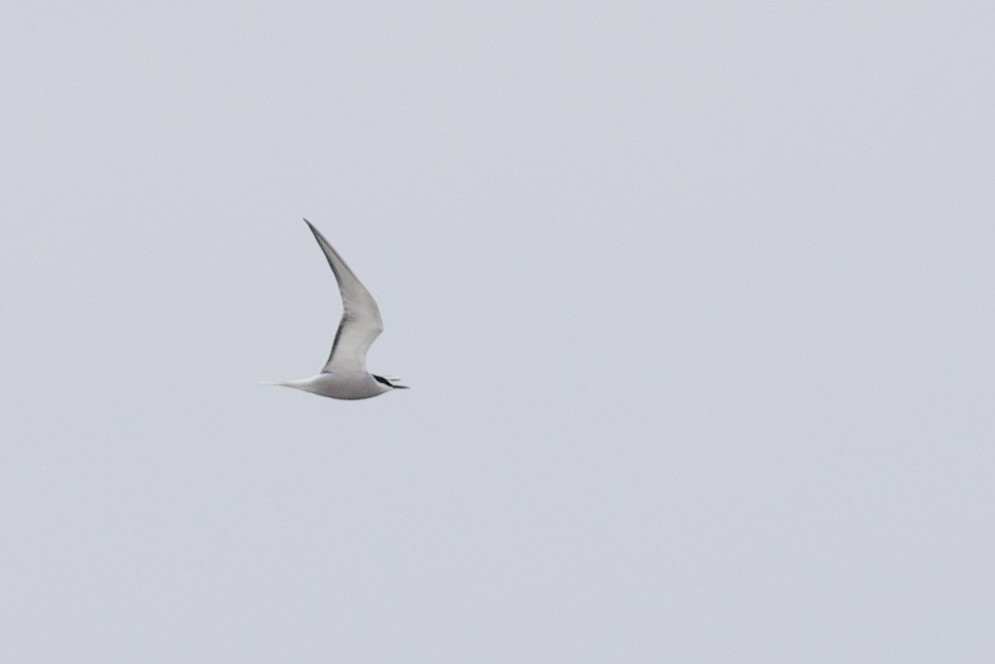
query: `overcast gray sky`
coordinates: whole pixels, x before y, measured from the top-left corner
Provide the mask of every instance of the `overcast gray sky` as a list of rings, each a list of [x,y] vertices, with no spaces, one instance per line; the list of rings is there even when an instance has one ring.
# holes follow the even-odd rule
[[[988,663],[995,661],[995,351],[995,169],[995,9],[987,2],[615,2],[203,3],[9,2],[0,19],[0,302],[0,661],[24,663],[585,663],[623,662]],[[370,352],[371,370],[402,376],[413,389],[362,402],[339,402],[254,382],[311,376],[324,362],[340,311],[332,275],[301,217],[322,229],[379,301],[387,329]]]

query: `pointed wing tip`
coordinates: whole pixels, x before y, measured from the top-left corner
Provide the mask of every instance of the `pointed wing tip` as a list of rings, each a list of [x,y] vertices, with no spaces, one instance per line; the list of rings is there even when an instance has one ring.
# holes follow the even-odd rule
[[[317,229],[307,218],[303,218],[303,219],[312,233],[315,237],[320,242],[322,238],[319,231]]]

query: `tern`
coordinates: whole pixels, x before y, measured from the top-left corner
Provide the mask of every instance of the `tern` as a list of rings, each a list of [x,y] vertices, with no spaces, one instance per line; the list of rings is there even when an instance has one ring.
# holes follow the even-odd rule
[[[271,384],[289,387],[336,399],[353,400],[370,398],[397,389],[407,389],[407,386],[397,384],[399,378],[382,376],[369,373],[366,368],[366,357],[368,350],[383,328],[381,316],[375,300],[327,240],[308,220],[304,219],[322,250],[336,279],[341,295],[343,312],[328,359],[320,373],[310,378],[280,382]]]

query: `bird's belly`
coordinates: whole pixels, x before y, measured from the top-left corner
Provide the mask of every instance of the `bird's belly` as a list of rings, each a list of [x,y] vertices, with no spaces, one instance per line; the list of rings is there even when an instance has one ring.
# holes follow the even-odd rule
[[[311,390],[317,394],[332,398],[350,400],[364,399],[376,396],[390,390],[390,388],[379,383],[369,375],[348,375],[322,374],[314,382]]]

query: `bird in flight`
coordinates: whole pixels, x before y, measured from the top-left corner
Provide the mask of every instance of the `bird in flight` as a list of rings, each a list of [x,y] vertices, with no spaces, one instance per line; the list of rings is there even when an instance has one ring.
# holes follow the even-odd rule
[[[308,220],[304,219],[325,255],[338,284],[343,306],[343,314],[335,336],[330,355],[321,372],[310,378],[280,382],[274,384],[307,391],[322,396],[339,399],[352,400],[370,398],[395,389],[407,389],[407,386],[399,385],[397,377],[385,377],[369,373],[366,368],[366,357],[368,350],[383,328],[380,312],[374,299],[331,245]]]

